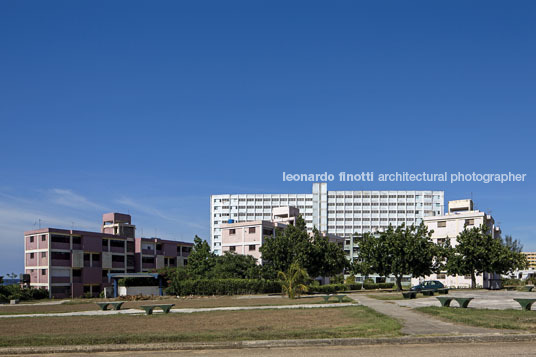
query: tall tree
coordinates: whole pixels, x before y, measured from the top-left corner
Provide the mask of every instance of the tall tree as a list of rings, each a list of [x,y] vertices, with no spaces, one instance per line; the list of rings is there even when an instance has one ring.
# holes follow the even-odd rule
[[[296,225],[289,225],[283,230],[277,231],[275,237],[270,239],[266,239],[261,248],[262,258],[265,269],[269,269],[276,272],[281,271],[288,271],[291,265],[296,262],[308,272],[310,276],[332,276],[341,273],[348,263],[345,257],[343,249],[338,244],[331,242],[316,229],[310,234],[307,232],[305,222],[300,215],[296,221]]]
[[[216,263],[216,256],[212,253],[209,245],[206,240],[202,240],[201,238],[196,235],[194,239],[194,246],[192,250],[189,255],[188,260],[187,270],[192,276],[196,277],[207,278],[212,277],[212,271]]]
[[[440,248],[431,240],[432,231],[428,231],[427,226],[422,223],[418,226],[413,225],[409,226],[402,225],[394,228],[390,225],[386,231],[379,233],[377,237],[372,234],[365,234],[359,244],[359,258],[362,261],[354,264],[354,269],[361,273],[369,274],[374,272],[382,276],[394,275],[396,282],[397,291],[402,289],[402,281],[403,275],[411,275],[415,277],[425,276],[439,270],[440,264],[440,259],[435,258],[441,254]]]
[[[225,279],[229,278],[250,279],[254,279],[261,278],[261,269],[259,265],[257,265],[255,258],[249,255],[243,255],[230,252],[225,252],[223,255],[216,257],[216,262],[212,272],[215,278]]]
[[[499,238],[492,237],[489,227],[482,225],[481,227],[466,228],[457,236],[456,240],[457,244],[452,250],[448,257],[446,266],[449,274],[454,275],[471,275],[471,287],[476,289],[476,276],[485,272],[491,273],[504,274],[512,270],[525,268],[527,264],[525,256],[517,250],[519,243],[515,245],[506,243]]]

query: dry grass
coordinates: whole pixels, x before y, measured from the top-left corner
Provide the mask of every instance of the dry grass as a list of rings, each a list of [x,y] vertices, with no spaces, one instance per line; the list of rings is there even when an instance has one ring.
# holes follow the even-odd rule
[[[175,308],[190,308],[213,307],[244,306],[256,306],[304,304],[319,303],[324,301],[318,297],[303,297],[299,299],[292,300],[285,297],[274,296],[272,297],[254,297],[250,298],[238,296],[212,296],[206,297],[165,298],[157,299],[158,303],[175,304]],[[94,302],[101,301],[112,301],[115,299],[76,299],[66,304],[56,305],[30,305],[24,304],[13,306],[4,306],[0,305],[0,314],[28,314],[47,313],[70,312],[100,310]],[[156,300],[146,300],[142,301],[127,301],[123,304],[122,309],[140,308],[138,306],[150,304]]]
[[[262,339],[353,337],[390,336],[398,335],[400,326],[397,321],[362,306],[349,307],[313,309],[279,310],[254,310],[184,314],[134,315],[15,318],[11,318],[0,323],[0,346],[120,343],[171,342]]]

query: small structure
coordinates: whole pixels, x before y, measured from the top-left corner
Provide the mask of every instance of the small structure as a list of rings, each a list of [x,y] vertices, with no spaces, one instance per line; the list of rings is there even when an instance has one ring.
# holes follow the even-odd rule
[[[155,287],[158,286],[158,295],[161,296],[163,295],[162,283],[162,279],[158,273],[110,273],[106,276],[112,281],[113,285],[113,297],[116,298],[118,297],[118,280],[124,278],[155,278]]]

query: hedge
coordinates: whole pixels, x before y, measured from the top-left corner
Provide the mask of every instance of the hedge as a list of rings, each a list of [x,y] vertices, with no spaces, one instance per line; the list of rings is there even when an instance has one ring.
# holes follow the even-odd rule
[[[192,280],[173,281],[170,287],[166,289],[166,294],[183,296],[192,295],[234,295],[245,294],[268,293],[281,293],[281,286],[280,282],[267,280],[255,279],[196,279]]]
[[[394,287],[394,283],[364,283],[363,285],[364,289],[389,289]]]
[[[0,302],[9,302],[9,300],[21,300],[19,301],[34,300],[47,298],[49,297],[48,290],[44,289],[30,288],[22,288],[17,284],[12,284],[14,285],[0,286]]]
[[[131,287],[132,286],[158,286],[159,284],[159,280],[151,277],[129,277],[127,278],[123,278],[118,280],[118,285],[121,286]]]
[[[314,292],[326,294],[330,294],[343,291],[354,290],[361,290],[362,284],[358,283],[354,283],[350,284],[330,284],[315,286],[311,286],[310,288],[310,292]]]

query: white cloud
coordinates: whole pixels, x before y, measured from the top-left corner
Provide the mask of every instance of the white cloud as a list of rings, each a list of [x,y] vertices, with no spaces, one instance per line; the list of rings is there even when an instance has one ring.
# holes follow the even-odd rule
[[[52,201],[57,204],[73,208],[84,209],[91,208],[96,209],[102,211],[108,211],[105,207],[101,205],[91,201],[85,197],[72,191],[73,190],[56,188],[49,191]]]

